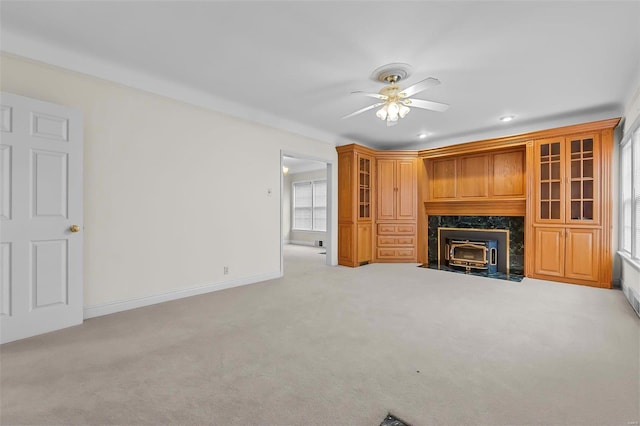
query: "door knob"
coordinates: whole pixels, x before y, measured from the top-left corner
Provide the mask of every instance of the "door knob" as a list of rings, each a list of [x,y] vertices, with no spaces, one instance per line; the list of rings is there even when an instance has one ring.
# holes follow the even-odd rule
[[[77,225],[71,225],[69,229],[72,233],[78,232],[80,229],[81,228]]]

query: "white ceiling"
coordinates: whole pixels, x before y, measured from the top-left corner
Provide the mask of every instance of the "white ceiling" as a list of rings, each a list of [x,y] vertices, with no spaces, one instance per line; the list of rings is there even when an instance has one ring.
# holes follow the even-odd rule
[[[229,114],[267,123],[334,144],[357,142],[376,148],[418,149],[620,116],[640,73],[640,1],[407,1],[364,2],[360,1],[255,1],[209,1],[189,2],[167,1],[69,1],[1,1],[2,50],[86,72],[134,86],[218,109],[224,108]],[[391,62],[409,63],[413,69],[404,86],[432,76],[443,83],[414,97],[451,104],[448,111],[441,113],[415,109],[395,127],[388,127],[374,115],[375,110],[344,120],[340,117],[372,103],[373,99],[351,94],[355,90],[377,92],[383,85],[369,78],[375,68]],[[514,113],[516,120],[503,124],[497,118]],[[425,141],[416,139],[420,132],[431,133]]]

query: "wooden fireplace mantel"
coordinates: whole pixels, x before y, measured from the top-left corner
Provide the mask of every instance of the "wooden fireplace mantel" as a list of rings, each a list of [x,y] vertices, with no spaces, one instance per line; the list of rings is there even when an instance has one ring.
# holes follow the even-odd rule
[[[442,201],[434,201],[424,202],[425,215],[438,215],[442,216],[446,215],[455,216],[525,216],[526,210],[526,199],[504,200],[506,199],[498,200],[482,200]]]

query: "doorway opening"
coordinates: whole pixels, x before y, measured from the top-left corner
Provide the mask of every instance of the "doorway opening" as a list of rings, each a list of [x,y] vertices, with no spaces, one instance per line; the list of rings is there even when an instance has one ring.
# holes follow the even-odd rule
[[[282,199],[281,212],[282,268],[284,274],[284,254],[293,252],[284,248],[295,246],[309,253],[317,253],[317,263],[331,265],[331,187],[330,164],[320,160],[293,154],[282,154]],[[287,261],[296,261],[294,257]]]

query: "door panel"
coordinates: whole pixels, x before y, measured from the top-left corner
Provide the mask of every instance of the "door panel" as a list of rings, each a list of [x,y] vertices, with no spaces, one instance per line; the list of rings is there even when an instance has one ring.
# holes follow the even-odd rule
[[[377,208],[377,220],[395,220],[395,195],[396,191],[395,174],[395,160],[379,159],[377,162]]]
[[[568,184],[567,191],[566,222],[576,224],[599,224],[600,186],[600,169],[597,161],[600,155],[600,144],[599,135],[594,134],[576,136],[567,138],[566,149]]]
[[[456,169],[457,159],[443,159],[433,160],[432,165],[431,189],[430,196],[431,200],[447,199],[456,198]]]
[[[417,195],[416,184],[417,179],[416,174],[416,164],[414,160],[397,160],[397,181],[396,185],[397,191],[397,197],[396,218],[399,220],[414,220],[416,217],[416,193]]]
[[[79,112],[68,108],[15,95],[2,93],[2,142],[0,162],[2,214],[0,293],[1,301],[0,342],[4,343],[82,323],[83,317],[82,276],[82,232],[70,232],[71,225],[77,225],[82,231],[82,117]]]
[[[31,153],[31,168],[33,175],[31,181],[31,192],[33,197],[32,206],[33,210],[32,217],[56,217],[67,218],[68,203],[68,184],[67,180],[68,174],[68,154],[63,152],[54,152],[34,150]]]
[[[488,196],[489,156],[485,154],[477,156],[466,156],[459,159],[460,166],[458,182],[459,184],[459,189],[458,193],[460,197],[466,198],[471,197],[477,197],[484,198]]]
[[[32,262],[33,266],[31,278],[32,304],[32,309],[36,309],[58,304],[66,304],[67,300],[68,283],[67,268],[68,263],[67,248],[67,239],[62,240],[44,241],[36,241],[32,242]]]
[[[0,243],[0,296],[2,299],[0,305],[0,316],[7,316],[11,315],[11,243]]]
[[[11,218],[12,183],[11,175],[12,153],[12,147],[7,145],[0,145],[0,162],[1,172],[0,179],[1,179],[0,186],[0,220],[10,220]]]
[[[566,277],[570,278],[587,280],[598,281],[599,277],[599,263],[598,259],[599,247],[599,230],[595,229],[581,229],[571,228],[567,229],[566,248]]]
[[[535,233],[536,237],[534,270],[536,274],[546,275],[560,277],[564,276],[564,257],[565,249],[564,228],[536,228]]]
[[[358,235],[357,252],[358,250],[357,262],[360,263],[372,260],[372,224],[358,224]]]
[[[522,149],[517,151],[494,154],[492,160],[493,167],[491,172],[492,184],[490,185],[492,192],[491,196],[496,197],[526,197],[525,153]]]
[[[564,143],[564,138],[553,138],[555,139],[540,140],[536,141],[536,154],[535,181],[537,185],[535,189],[536,223],[564,223],[565,213],[565,189],[564,178],[565,174],[564,167],[564,153],[562,148]]]

